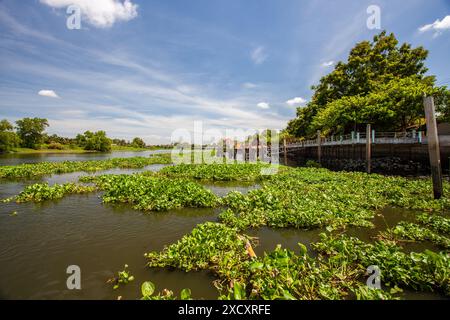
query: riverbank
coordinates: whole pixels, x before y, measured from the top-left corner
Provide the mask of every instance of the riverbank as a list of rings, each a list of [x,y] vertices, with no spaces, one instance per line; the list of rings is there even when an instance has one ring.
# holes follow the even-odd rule
[[[148,147],[144,148],[125,146],[112,146],[112,150],[110,151],[115,151],[119,152],[123,151],[125,152],[129,151],[133,152],[148,151],[160,150],[162,148],[156,147]],[[171,149],[166,149],[169,150]]]
[[[21,154],[19,155],[28,154],[71,154],[94,153],[102,153],[94,150],[85,150],[81,148],[69,148],[60,150],[58,149],[50,149],[46,148],[42,149],[20,148],[13,148],[10,152],[4,153],[0,153],[1,154]],[[112,146],[111,152],[139,152],[159,150],[161,148],[153,147],[143,148],[123,146]],[[169,150],[171,149],[166,149]]]
[[[80,148],[74,149],[64,149],[60,150],[56,149],[42,149],[20,148],[14,148],[13,150],[7,153],[1,153],[4,154],[49,154],[54,153],[58,154],[87,153],[94,153],[98,151],[86,150]]]

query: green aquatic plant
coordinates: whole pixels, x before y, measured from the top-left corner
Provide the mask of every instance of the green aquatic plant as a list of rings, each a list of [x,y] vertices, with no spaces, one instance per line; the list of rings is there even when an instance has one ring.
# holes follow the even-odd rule
[[[146,255],[149,267],[172,267],[186,271],[209,270],[218,278],[214,283],[220,292],[219,299],[330,299],[342,299],[354,297],[362,299],[393,299],[393,295],[385,291],[374,292],[362,290],[359,278],[365,274],[365,269],[359,267],[350,262],[346,263],[321,257],[316,259],[309,256],[306,247],[300,243],[300,254],[296,254],[292,251],[278,247],[274,251],[267,253],[260,257],[250,254],[249,245],[256,243],[255,239],[239,233],[237,229],[228,227],[222,224],[209,222],[197,226],[190,234],[185,236],[176,243],[169,246],[160,252],[151,252]]]
[[[227,164],[216,163],[212,164],[181,164],[174,166],[166,167],[161,170],[160,173],[169,177],[178,177],[189,178],[198,180],[221,181],[256,181],[265,179],[271,176],[267,174],[271,166],[270,164],[260,163],[237,163]],[[283,167],[282,170],[286,170]]]
[[[392,243],[384,241],[377,241],[373,244],[365,243],[356,238],[343,235],[339,236],[329,236],[322,233],[320,242],[313,244],[313,248],[318,251],[321,255],[331,260],[356,266],[364,270],[369,266],[374,265],[379,266],[382,283],[388,286],[396,286],[426,291],[438,291],[450,296],[450,258],[446,252],[437,253],[427,250],[422,253],[418,253],[412,252],[408,254],[401,251],[401,248]]]
[[[170,154],[160,154],[147,157],[115,158],[104,160],[76,161],[50,162],[43,162],[32,164],[24,164],[12,166],[0,166],[0,178],[9,179],[27,179],[38,178],[46,175],[76,172],[93,172],[115,168],[128,169],[142,168],[154,164],[170,164],[171,162]]]
[[[290,250],[284,249],[279,246],[273,251],[266,254],[249,265],[250,275],[247,282],[251,285],[250,298],[271,300],[276,299],[290,300],[343,299],[353,298],[360,299],[394,299],[394,295],[382,290],[364,290],[363,285],[359,279],[364,276],[364,270],[349,263],[326,259],[322,257],[312,258],[306,253],[306,248],[301,244],[301,252],[299,256]]]
[[[42,202],[48,200],[53,200],[60,199],[69,194],[81,194],[86,193],[93,192],[97,190],[97,188],[93,186],[87,186],[75,184],[74,183],[58,184],[51,186],[47,183],[39,183],[27,186],[26,186],[22,192],[18,195],[4,200],[6,202],[15,201],[18,203],[31,202]]]
[[[377,210],[389,206],[429,211],[437,211],[450,210],[450,199],[433,200],[431,180],[422,179],[418,180],[406,179],[398,177],[387,177],[362,173],[334,172],[325,169],[309,168],[296,168],[282,172],[263,182],[261,188],[249,191],[246,195],[236,192],[231,192],[223,199],[223,203],[229,208],[220,214],[221,222],[242,229],[262,226],[277,227],[314,228],[325,227],[329,230],[344,228],[348,226],[367,227],[373,226],[372,220]]]
[[[134,209],[146,211],[163,211],[177,208],[188,207],[215,207],[221,200],[210,191],[192,181],[184,179],[172,179],[157,176],[141,174],[136,174],[132,175],[104,175],[79,179],[82,181],[95,183],[98,188],[104,191],[102,198],[104,203],[127,203],[132,205]]]
[[[436,232],[439,232],[447,236],[450,236],[450,219],[439,215],[421,214],[417,217],[417,220],[421,222],[423,224]]]
[[[120,285],[128,284],[130,282],[134,280],[134,276],[132,275],[128,269],[128,265],[126,263],[124,266],[124,270],[120,271],[117,273],[117,277],[110,279],[106,282],[111,283],[113,283],[113,288],[114,290],[118,289]]]
[[[223,278],[231,280],[242,279],[242,262],[251,258],[246,248],[248,243],[252,243],[253,239],[247,236],[237,233],[237,229],[228,227],[222,224],[209,222],[197,226],[190,234],[186,235],[176,243],[167,247],[161,252],[151,252],[146,254],[148,261],[148,266],[153,267],[173,267],[181,269],[185,271],[209,270]]]
[[[319,164],[317,161],[312,160],[308,160],[307,162],[306,160],[305,167],[314,168],[321,168],[320,162]]]
[[[433,243],[446,249],[450,249],[450,238],[444,236],[426,227],[421,226],[417,224],[403,221],[393,228],[381,233],[381,237],[393,240],[401,241],[401,240],[424,241],[429,241]]]
[[[178,300],[178,299],[171,290],[165,289],[161,292],[156,295],[154,295],[155,289],[156,291],[156,287],[151,281],[147,281],[141,284],[141,292],[142,296],[141,300]],[[192,300],[191,295],[191,290],[187,288],[184,288],[180,293],[180,300]]]

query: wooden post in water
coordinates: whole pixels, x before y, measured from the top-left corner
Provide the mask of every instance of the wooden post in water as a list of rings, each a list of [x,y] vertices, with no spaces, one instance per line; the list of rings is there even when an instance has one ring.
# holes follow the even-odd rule
[[[227,153],[226,155],[227,148],[225,139],[221,140],[223,141],[222,150],[222,161],[225,165],[226,161]]]
[[[433,186],[434,198],[439,199],[443,196],[442,174],[441,164],[440,157],[440,151],[439,140],[435,115],[435,110],[434,101],[433,97],[424,97],[424,104],[426,121],[427,131],[428,148],[429,154]]]
[[[372,133],[370,124],[367,124],[366,133],[366,169],[367,173],[371,174],[371,148],[372,142],[371,133]]]
[[[317,153],[318,163],[321,164],[321,131],[319,130],[317,130]]]
[[[244,162],[247,162],[247,145],[245,139],[243,142],[243,158]]]
[[[256,136],[257,142],[256,158],[256,161],[258,161],[260,157],[260,139],[259,134],[258,132]]]
[[[287,165],[287,145],[286,138],[283,139],[284,155],[284,164]]]

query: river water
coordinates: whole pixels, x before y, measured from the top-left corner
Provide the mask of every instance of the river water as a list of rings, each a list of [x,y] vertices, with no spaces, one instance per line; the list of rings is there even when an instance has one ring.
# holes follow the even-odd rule
[[[0,299],[117,299],[118,295],[125,299],[140,299],[140,284],[145,281],[155,282],[158,292],[166,288],[174,291],[177,296],[183,288],[191,288],[193,298],[216,299],[219,294],[213,285],[214,276],[207,272],[187,272],[164,269],[149,269],[143,253],[162,250],[165,246],[175,242],[188,233],[198,224],[208,221],[217,221],[217,216],[222,209],[181,209],[158,213],[145,213],[134,210],[125,205],[102,205],[101,192],[85,195],[71,195],[57,201],[50,201],[39,204],[29,203],[22,204],[10,203],[0,205]],[[322,230],[309,230],[261,228],[257,230],[248,230],[248,234],[259,238],[259,244],[255,249],[257,256],[272,250],[278,245],[297,251],[299,242],[304,243],[310,250],[310,243],[317,241]],[[103,154],[55,155],[0,158],[2,164],[16,164],[26,162],[101,159],[116,157],[146,156],[152,152],[126,152]],[[45,177],[36,181],[0,181],[0,199],[16,195],[28,184],[45,181],[50,184],[77,181],[79,177],[88,173],[70,173]],[[375,220],[377,227],[369,232],[365,229],[352,229],[348,232],[369,242],[378,231],[394,225],[399,219],[408,220],[408,213],[386,208]],[[236,190],[244,193],[260,186],[247,183],[220,183],[204,184],[220,197],[231,191]],[[131,274],[135,277],[134,281],[115,290],[106,281],[123,269],[124,264],[128,264]],[[78,265],[81,269],[81,290],[68,290],[66,284],[67,277],[66,270],[69,265]],[[131,173],[147,170],[157,171],[165,165],[153,165],[142,169],[124,170],[114,169],[99,173]],[[406,292],[405,298],[442,298],[438,295]],[[413,250],[435,249],[429,244],[416,245]]]
[[[71,154],[67,153],[58,153],[14,154],[0,154],[0,165],[16,165],[26,163],[51,162],[60,161],[75,161],[98,160],[103,160],[120,157],[120,158],[137,157],[139,156],[146,157],[152,154],[168,153],[171,150],[150,150],[148,151],[118,151],[107,153],[94,152],[90,153],[75,153]]]

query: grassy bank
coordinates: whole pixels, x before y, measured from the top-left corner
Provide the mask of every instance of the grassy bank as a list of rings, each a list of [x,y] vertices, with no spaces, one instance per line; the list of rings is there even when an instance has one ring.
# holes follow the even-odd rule
[[[53,153],[60,154],[66,154],[91,153],[96,152],[98,151],[85,150],[81,148],[71,148],[59,150],[57,149],[45,149],[47,148],[42,149],[20,148],[15,148],[8,153],[10,154],[49,154]]]
[[[112,147],[112,151],[132,151],[136,152],[143,151],[165,150],[169,153],[172,148],[173,147],[167,147],[153,146],[149,146],[144,148],[127,146],[121,146],[113,145]]]
[[[148,148],[143,148],[127,146],[119,146],[113,145],[111,151],[122,152],[128,152],[126,151],[132,152],[134,152],[149,151],[154,149]]]
[[[13,148],[8,154],[49,154],[53,153],[60,154],[97,153],[98,151],[91,150],[85,150],[81,147],[69,148],[69,147],[62,149],[50,149],[45,147],[41,149],[21,148]],[[138,152],[159,150],[162,148],[156,147],[148,147],[144,148],[125,146],[112,146],[111,152]],[[171,150],[167,148],[168,152]]]

